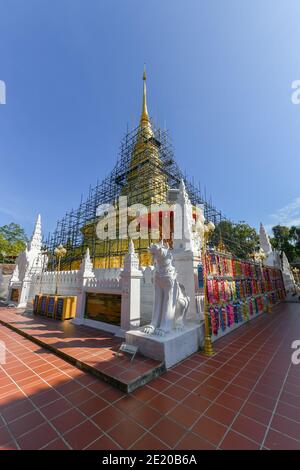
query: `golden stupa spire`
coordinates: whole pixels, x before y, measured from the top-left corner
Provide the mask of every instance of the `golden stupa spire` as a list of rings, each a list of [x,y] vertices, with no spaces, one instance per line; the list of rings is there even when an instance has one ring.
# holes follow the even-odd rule
[[[140,120],[140,125],[142,128],[146,128],[152,135],[152,130],[147,108],[147,99],[146,78],[146,67],[144,64],[143,79],[143,95],[142,112]]]
[[[220,237],[219,242],[217,246],[217,251],[218,251],[222,253],[230,253],[223,241],[223,238],[221,234]]]

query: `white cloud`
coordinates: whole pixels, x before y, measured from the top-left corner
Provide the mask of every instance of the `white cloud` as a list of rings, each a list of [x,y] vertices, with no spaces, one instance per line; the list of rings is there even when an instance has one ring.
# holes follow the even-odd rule
[[[6,86],[4,81],[0,80],[0,104],[4,105],[5,103],[6,105]]]
[[[278,224],[288,226],[300,226],[300,197],[298,197],[290,203],[283,207],[279,209],[274,213],[270,215],[273,221],[274,221],[272,225]]]

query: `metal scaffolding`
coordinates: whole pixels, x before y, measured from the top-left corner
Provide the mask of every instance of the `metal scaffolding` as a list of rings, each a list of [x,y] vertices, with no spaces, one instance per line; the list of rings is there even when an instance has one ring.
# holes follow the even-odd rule
[[[147,205],[154,201],[167,202],[167,191],[179,187],[180,180],[183,179],[192,204],[203,204],[205,218],[216,225],[222,220],[226,220],[223,214],[215,208],[211,201],[207,201],[200,188],[180,170],[174,158],[174,152],[168,131],[157,128],[152,125],[152,135],[146,132],[139,126],[125,135],[121,142],[118,159],[111,173],[93,188],[90,188],[86,201],[82,199],[78,209],[67,213],[57,224],[55,231],[48,238],[45,242],[49,253],[49,269],[54,269],[56,261],[53,254],[55,247],[62,243],[67,249],[67,255],[62,261],[63,269],[77,269],[88,246],[92,260],[101,258],[106,259],[107,263],[100,265],[106,267],[116,267],[109,262],[110,257],[120,256],[120,265],[122,265],[122,260],[127,251],[127,246],[117,240],[113,242],[98,240],[95,228],[98,221],[97,208],[101,205],[106,203],[116,205],[119,197],[125,194],[128,198],[128,205],[138,202]],[[145,251],[148,247],[140,244],[135,248],[138,253]]]

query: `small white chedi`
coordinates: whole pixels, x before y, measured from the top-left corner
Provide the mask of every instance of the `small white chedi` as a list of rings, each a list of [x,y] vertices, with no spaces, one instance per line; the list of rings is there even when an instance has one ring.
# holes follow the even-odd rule
[[[270,242],[270,240],[265,229],[265,228],[262,223],[260,223],[259,236],[260,244],[260,248],[262,249],[266,256],[270,255],[272,252],[272,246]]]
[[[149,249],[153,257],[155,269],[154,276],[154,300],[151,324],[144,327],[144,333],[164,336],[174,329],[179,330],[183,330],[185,318],[189,307],[190,301],[189,297],[186,295],[184,286],[178,282],[176,269],[173,265],[173,259],[168,245],[162,242],[151,245]]]
[[[268,235],[262,223],[261,222],[259,232],[260,246],[266,257],[265,265],[272,266],[282,270],[283,279],[285,288],[287,294],[292,294],[297,292],[297,288],[293,273],[292,272],[291,267],[284,251],[281,251],[273,249]]]
[[[19,297],[18,301],[15,306],[23,308],[26,307],[29,295],[31,280],[33,275],[41,273],[43,269],[43,267],[47,265],[47,256],[42,251],[42,241],[41,220],[41,216],[38,215],[31,239],[24,251],[20,253],[16,260],[16,264],[9,286],[8,300],[11,300],[11,295],[12,289],[18,289],[19,293]]]

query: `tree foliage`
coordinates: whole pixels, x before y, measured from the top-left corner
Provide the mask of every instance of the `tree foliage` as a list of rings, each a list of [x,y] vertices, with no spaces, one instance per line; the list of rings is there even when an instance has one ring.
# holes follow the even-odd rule
[[[296,227],[294,226],[290,227],[279,225],[277,225],[272,228],[273,236],[270,240],[272,245],[275,249],[280,251],[284,251],[289,261],[292,262],[299,258],[300,258],[300,227]]]
[[[238,224],[234,224],[229,221],[221,221],[217,226],[211,238],[211,243],[216,246],[218,245],[221,239],[229,252],[230,252],[236,257],[244,259],[248,259],[252,253],[256,251],[259,247],[259,238],[256,230],[243,221],[239,222]]]
[[[5,225],[0,227],[0,254],[3,260],[6,257],[16,257],[19,253],[25,249],[27,241],[28,241],[24,230],[20,225],[13,223],[8,224],[10,225]]]

